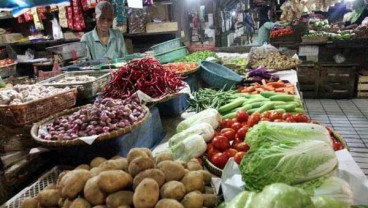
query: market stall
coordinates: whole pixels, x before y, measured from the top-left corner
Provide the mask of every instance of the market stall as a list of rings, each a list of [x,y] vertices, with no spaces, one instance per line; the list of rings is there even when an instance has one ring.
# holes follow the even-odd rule
[[[271,45],[253,46],[246,52],[236,53],[214,48],[196,47],[184,43],[180,37],[150,45],[149,49],[141,53],[125,54],[118,58],[88,60],[85,42],[52,46],[46,49],[54,54],[53,68],[41,80],[39,75],[30,82],[18,83],[22,78],[18,72],[4,82],[0,82],[0,153],[0,198],[5,207],[158,207],[210,208],[215,207],[274,207],[274,203],[281,207],[350,207],[367,204],[368,180],[351,156],[348,144],[337,130],[310,119],[306,111],[304,99],[313,93],[327,96],[336,96],[331,88],[338,87],[350,88],[342,95],[350,95],[355,87],[356,66],[346,62],[337,66],[324,62],[306,65],[304,58],[316,55],[312,49],[304,48],[313,44],[323,44],[327,49],[329,44],[343,44],[339,41],[313,43],[321,33],[317,32],[299,38],[306,41],[297,44],[299,50],[286,50],[279,47],[288,42],[275,42]],[[304,27],[299,25],[288,28],[275,28],[270,40],[286,35],[302,34]],[[132,10],[137,21],[128,22],[130,33],[141,33],[144,13],[140,10]],[[2,68],[10,68],[16,64],[7,58]],[[350,34],[340,33],[336,38],[351,38]],[[363,34],[365,29],[360,26],[356,34]],[[65,60],[74,60],[64,66]],[[152,1],[141,2],[150,5]]]

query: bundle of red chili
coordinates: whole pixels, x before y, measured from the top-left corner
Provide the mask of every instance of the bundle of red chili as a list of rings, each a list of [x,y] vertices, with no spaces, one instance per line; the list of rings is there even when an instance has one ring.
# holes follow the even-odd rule
[[[152,58],[147,57],[142,59],[133,60],[124,66],[119,70],[111,73],[111,80],[109,84],[105,87],[104,92],[104,96],[113,98],[118,99],[125,99],[129,97],[134,93],[139,90],[143,92],[153,98],[159,98],[166,95],[176,93],[186,85],[182,80],[181,76],[169,71],[164,70],[163,66],[156,60]]]

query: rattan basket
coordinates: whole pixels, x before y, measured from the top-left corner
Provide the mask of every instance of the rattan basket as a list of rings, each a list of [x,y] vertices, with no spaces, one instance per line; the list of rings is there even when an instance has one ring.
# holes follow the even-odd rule
[[[72,107],[76,104],[77,90],[74,88],[65,92],[34,101],[25,103],[18,105],[0,105],[0,122],[7,125],[12,124],[10,125],[20,126],[31,123],[36,122],[43,118]]]
[[[73,113],[77,111],[84,106],[81,106],[58,113],[40,121],[36,123],[32,126],[31,133],[32,137],[34,140],[42,145],[50,147],[76,146],[77,145],[86,145],[88,144],[78,138],[71,140],[45,140],[39,137],[39,128],[44,125],[51,122],[52,121],[56,118],[62,116],[68,115]],[[146,115],[139,121],[130,126],[123,128],[107,133],[97,135],[97,137],[94,142],[98,142],[115,138],[125,134],[142,125],[148,118],[150,114],[149,112],[150,112],[148,108],[144,106],[142,107],[146,110]]]
[[[221,169],[217,167],[213,164],[210,161],[207,156],[203,156],[203,159],[205,167],[213,174],[220,177],[222,176],[222,169]]]
[[[314,37],[302,36],[301,39],[302,37],[302,42],[305,43],[324,43],[328,41],[328,37],[326,36],[320,36]]]
[[[94,98],[100,90],[101,91],[108,83],[111,75],[109,70],[104,70],[98,71],[91,70],[87,71],[77,71],[67,72],[46,80],[39,82],[39,84],[46,86],[51,86],[60,88],[71,87],[76,87],[78,90],[78,99],[84,100]],[[60,84],[58,83],[54,83],[56,82],[67,77],[70,77],[79,76],[82,75],[88,75],[97,78],[93,81],[78,83],[64,83]]]
[[[17,72],[16,71],[17,62],[15,62],[15,63],[3,66],[0,67],[0,77],[3,78],[4,78],[16,75]]]

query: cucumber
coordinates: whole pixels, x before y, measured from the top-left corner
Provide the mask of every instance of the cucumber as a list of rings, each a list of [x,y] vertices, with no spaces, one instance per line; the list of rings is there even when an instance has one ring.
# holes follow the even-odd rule
[[[291,103],[284,105],[276,105],[275,108],[278,109],[283,109],[287,112],[291,112],[295,110],[296,107],[295,104]]]
[[[232,110],[240,106],[244,103],[246,99],[242,97],[238,97],[240,98],[237,98],[231,102],[223,106],[222,106],[218,109],[219,113],[224,113]]]
[[[286,103],[289,104],[294,104],[296,108],[297,107],[301,107],[301,103],[297,101],[293,101],[291,102]]]
[[[233,112],[229,113],[225,115],[222,116],[223,119],[231,119],[235,118],[237,112]]]
[[[258,102],[269,101],[269,99],[265,98],[261,97],[263,98],[253,98],[249,99],[243,103],[243,105],[248,104],[250,104]]]
[[[264,91],[260,93],[263,97],[268,98],[273,97],[271,96],[277,95],[277,93],[269,91]]]
[[[274,104],[271,102],[269,102],[265,104],[256,110],[255,112],[262,113],[266,111],[268,111],[274,108]]]
[[[275,105],[284,105],[288,104],[288,102],[280,101],[269,101],[271,102]]]
[[[251,106],[252,110],[254,108],[258,108],[262,106],[263,104],[264,106],[264,101],[260,102],[256,102],[251,104],[247,104],[247,105],[251,105],[252,107]],[[265,101],[268,102],[270,101]]]
[[[252,108],[252,105],[251,104],[248,104],[244,105],[235,109],[234,109],[229,113],[240,111],[238,110],[242,110],[246,111]]]
[[[269,99],[272,101],[283,101],[287,102],[290,101],[294,101],[295,97],[294,95],[288,95],[285,94],[281,95],[275,95],[270,97]]]
[[[245,93],[235,93],[234,95],[238,97],[250,98],[251,96],[251,94]]]
[[[252,108],[254,109],[247,110],[247,112],[249,115],[257,111],[259,108]]]
[[[269,111],[271,112],[275,112],[286,113],[285,109],[281,109],[277,108],[276,109]]]
[[[293,112],[298,113],[304,113],[304,109],[302,108],[295,108]]]

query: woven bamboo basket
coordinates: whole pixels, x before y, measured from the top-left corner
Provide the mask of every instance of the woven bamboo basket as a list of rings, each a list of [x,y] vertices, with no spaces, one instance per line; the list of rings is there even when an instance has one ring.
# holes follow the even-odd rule
[[[31,132],[32,137],[34,140],[42,145],[50,147],[60,147],[69,146],[84,145],[88,144],[78,138],[71,140],[45,140],[39,137],[39,128],[44,125],[51,122],[52,121],[56,118],[62,116],[68,115],[73,113],[77,111],[84,106],[80,106],[82,107],[79,107],[63,111],[40,121],[40,122],[35,123],[32,127]],[[94,142],[98,142],[112,139],[128,133],[140,126],[148,119],[150,112],[149,114],[149,109],[145,106],[142,107],[146,110],[146,115],[139,121],[130,126],[123,128],[107,133],[97,135],[97,137]]]
[[[221,169],[217,167],[213,164],[210,161],[207,156],[203,156],[203,159],[205,167],[212,173],[217,176],[221,177],[222,175],[222,169]]]
[[[13,125],[17,126],[21,126],[27,124],[38,121],[43,118],[72,107],[76,104],[77,89],[73,88],[65,92],[34,101],[29,102],[18,105],[0,105],[0,123]]]

